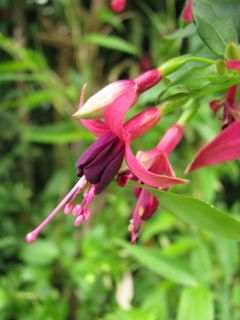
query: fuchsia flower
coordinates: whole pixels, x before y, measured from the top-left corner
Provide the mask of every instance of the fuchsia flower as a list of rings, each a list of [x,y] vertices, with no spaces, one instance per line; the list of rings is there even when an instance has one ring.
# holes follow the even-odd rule
[[[89,98],[86,102],[73,116],[81,118],[89,119],[100,118],[104,115],[104,110],[109,107],[113,107],[119,110],[122,108],[126,108],[128,109],[133,106],[140,94],[144,92],[149,89],[155,85],[161,80],[162,76],[158,69],[152,69],[133,79],[129,80],[119,80],[112,83],[108,85]]]
[[[173,151],[181,140],[185,129],[181,124],[175,124],[169,128],[159,143],[154,149],[147,151],[138,153],[137,158],[142,165],[149,173],[157,175],[167,174],[168,176],[175,177],[174,171],[168,159],[169,154]],[[129,230],[131,233],[131,243],[134,244],[139,236],[143,227],[144,221],[149,220],[156,211],[158,207],[159,203],[158,199],[152,195],[145,189],[137,187],[134,190],[134,194],[137,199],[137,203],[129,225]],[[134,172],[126,172],[120,175],[118,181],[121,186],[124,186],[129,178],[130,178],[141,183],[145,183],[138,177],[142,175],[136,175],[136,171]],[[167,189],[168,187],[163,188]]]
[[[127,1],[125,0],[111,0],[111,5],[112,11],[116,13],[120,13],[125,9]]]
[[[187,0],[186,6],[185,7],[182,12],[182,18],[185,23],[191,23],[193,21],[192,10],[192,0]]]
[[[103,190],[112,180],[120,168],[124,157],[125,156],[130,169],[137,177],[141,176],[141,181],[155,187],[161,187],[166,188],[172,185],[186,182],[184,180],[149,172],[143,168],[141,166],[131,151],[130,146],[131,141],[146,132],[160,120],[161,116],[159,109],[156,107],[149,108],[134,117],[123,124],[124,117],[129,108],[129,104],[120,106],[123,108],[117,109],[114,104],[106,109],[104,113],[105,121],[95,120],[81,120],[82,124],[99,139],[89,147],[76,162],[77,174],[80,178],[78,182],[47,218],[33,231],[26,236],[27,242],[33,242],[39,233],[61,208],[65,206],[64,213],[68,214],[72,212],[76,218],[75,222],[75,226],[79,226],[83,221],[87,221],[90,217],[89,205],[95,196]],[[83,201],[79,204],[73,207],[73,202],[79,194],[89,183],[90,185],[83,194]],[[86,88],[84,85],[81,96],[80,103],[80,108],[83,104],[83,98]],[[135,170],[136,162],[140,166]]]
[[[211,109],[215,112],[218,112],[222,107],[224,110],[224,114],[223,118],[222,123],[224,130],[219,134],[209,143],[200,149],[194,159],[191,163],[186,170],[186,174],[194,170],[228,161],[237,160],[240,156],[240,105],[236,102],[237,86],[233,86],[228,89],[225,101],[217,100],[213,100],[210,104]],[[228,69],[232,69],[236,70],[240,72],[240,61],[233,60],[225,62]]]

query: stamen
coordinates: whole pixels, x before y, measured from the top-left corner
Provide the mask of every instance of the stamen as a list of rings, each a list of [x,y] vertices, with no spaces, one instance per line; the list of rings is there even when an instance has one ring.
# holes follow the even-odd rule
[[[139,210],[138,211],[139,216],[142,217],[144,213],[144,209],[143,206],[140,206]]]
[[[74,207],[73,211],[72,211],[74,216],[77,217],[81,215],[83,208],[82,210],[82,205],[80,204],[78,204]]]
[[[74,223],[74,226],[78,227],[79,226],[80,226],[83,221],[83,215],[81,215],[77,217]]]
[[[69,202],[68,205],[67,203],[64,209],[64,214],[68,215],[69,214],[72,212],[72,206],[73,208],[72,202],[73,201]]]
[[[84,221],[88,221],[91,215],[91,213],[89,209],[86,209],[84,212]]]
[[[75,199],[80,192],[83,188],[85,186],[81,186],[81,188],[78,188],[75,193],[72,197],[72,198],[69,203],[65,206],[64,211],[64,212],[66,215],[72,212],[73,207],[73,203]],[[87,181],[86,182],[87,184]]]
[[[57,206],[49,215],[48,217],[44,219],[42,223],[34,230],[26,235],[26,238],[25,238],[28,243],[30,243],[34,242],[38,235],[42,230],[55,216],[58,212],[67,202],[78,189],[79,189],[79,191],[85,187],[87,183],[85,176],[83,176],[70,191],[64,198]]]

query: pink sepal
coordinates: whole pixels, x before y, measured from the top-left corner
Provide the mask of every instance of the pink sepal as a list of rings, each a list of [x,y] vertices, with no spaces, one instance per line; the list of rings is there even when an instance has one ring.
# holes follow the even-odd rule
[[[230,125],[226,128],[219,134],[209,143],[199,150],[196,156],[192,162],[186,170],[186,173],[205,167],[228,161],[236,160],[236,159],[240,158],[240,121],[236,121]]]
[[[125,149],[126,162],[131,172],[140,180],[147,185],[157,188],[167,188],[173,186],[171,185],[187,183],[189,181],[187,180],[170,177],[163,175],[159,175],[145,169],[136,158],[133,154],[128,144],[126,144]]]
[[[119,97],[114,100],[104,111],[104,118],[106,123],[109,127],[111,131],[117,135],[121,140],[124,140],[123,124],[125,116],[128,110],[133,106],[135,102],[138,97],[137,89],[137,85],[133,82],[132,82],[135,86],[126,91]]]
[[[107,125],[102,121],[98,120],[87,120],[81,119],[80,121],[83,126],[89,131],[93,134],[98,137],[100,137],[103,135],[107,134],[111,132]]]

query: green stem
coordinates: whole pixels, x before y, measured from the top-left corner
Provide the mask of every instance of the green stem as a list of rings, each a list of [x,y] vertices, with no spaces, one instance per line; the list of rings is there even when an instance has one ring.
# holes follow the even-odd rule
[[[178,121],[177,122],[177,123],[186,127],[195,115],[199,109],[200,105],[199,101],[197,100],[191,100],[187,109],[183,111],[183,112]]]
[[[186,55],[188,56],[183,56],[175,58],[169,60],[159,67],[158,68],[158,69],[163,76],[163,77],[168,75],[178,70],[183,67],[186,63],[191,62],[197,62],[206,63],[212,65],[212,64],[216,64],[216,60],[211,60],[206,58],[191,56]]]
[[[178,109],[184,105],[189,99],[188,95],[183,97],[175,98],[177,97],[175,97],[166,101],[162,103],[157,106],[158,107],[160,111],[162,116],[163,116],[172,112]]]

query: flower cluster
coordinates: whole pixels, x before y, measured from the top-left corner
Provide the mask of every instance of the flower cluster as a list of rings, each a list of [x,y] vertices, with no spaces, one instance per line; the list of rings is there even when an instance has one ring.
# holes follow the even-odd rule
[[[151,63],[146,64],[141,68],[148,71],[132,79],[118,80],[108,85],[90,97],[84,103],[84,98],[86,91],[86,85],[83,86],[78,110],[72,116],[79,120],[82,125],[97,138],[79,158],[76,162],[76,174],[79,179],[70,191],[42,223],[26,236],[26,242],[32,243],[43,229],[62,208],[65,215],[73,214],[75,220],[74,225],[79,226],[90,219],[91,213],[89,206],[96,196],[100,193],[116,178],[118,185],[122,187],[126,186],[131,179],[135,184],[133,193],[137,201],[128,228],[131,234],[131,243],[135,243],[141,232],[144,223],[151,218],[161,205],[158,199],[150,193],[151,187],[168,191],[173,185],[184,184],[189,181],[176,176],[169,159],[170,155],[181,141],[188,123],[196,111],[194,107],[187,109],[176,123],[171,126],[160,139],[157,145],[153,149],[137,152],[136,157],[131,149],[131,143],[137,138],[146,133],[157,124],[164,115],[164,105],[159,105],[147,108],[125,122],[125,117],[128,112],[136,103],[140,95],[157,85],[163,78],[183,67],[186,63],[195,61],[213,64],[218,62],[199,57],[183,56],[166,61],[161,67],[149,70]],[[227,89],[227,94],[210,102],[210,107],[215,114],[223,110],[221,119],[222,131],[211,141],[199,150],[185,172],[187,174],[194,170],[224,162],[240,158],[240,105],[237,100],[237,93],[238,87],[236,83],[231,83]],[[229,59],[222,62],[223,72],[240,72],[240,59]],[[186,5],[182,13],[182,18],[185,23],[191,23],[193,19],[193,5],[192,0],[187,0]],[[118,14],[126,8],[127,0],[111,0],[110,4],[113,11]],[[226,56],[233,57],[239,57],[239,51],[236,45],[230,42]],[[174,102],[174,107],[170,107],[171,111],[185,103],[187,99],[183,96],[178,98],[178,103]]]

